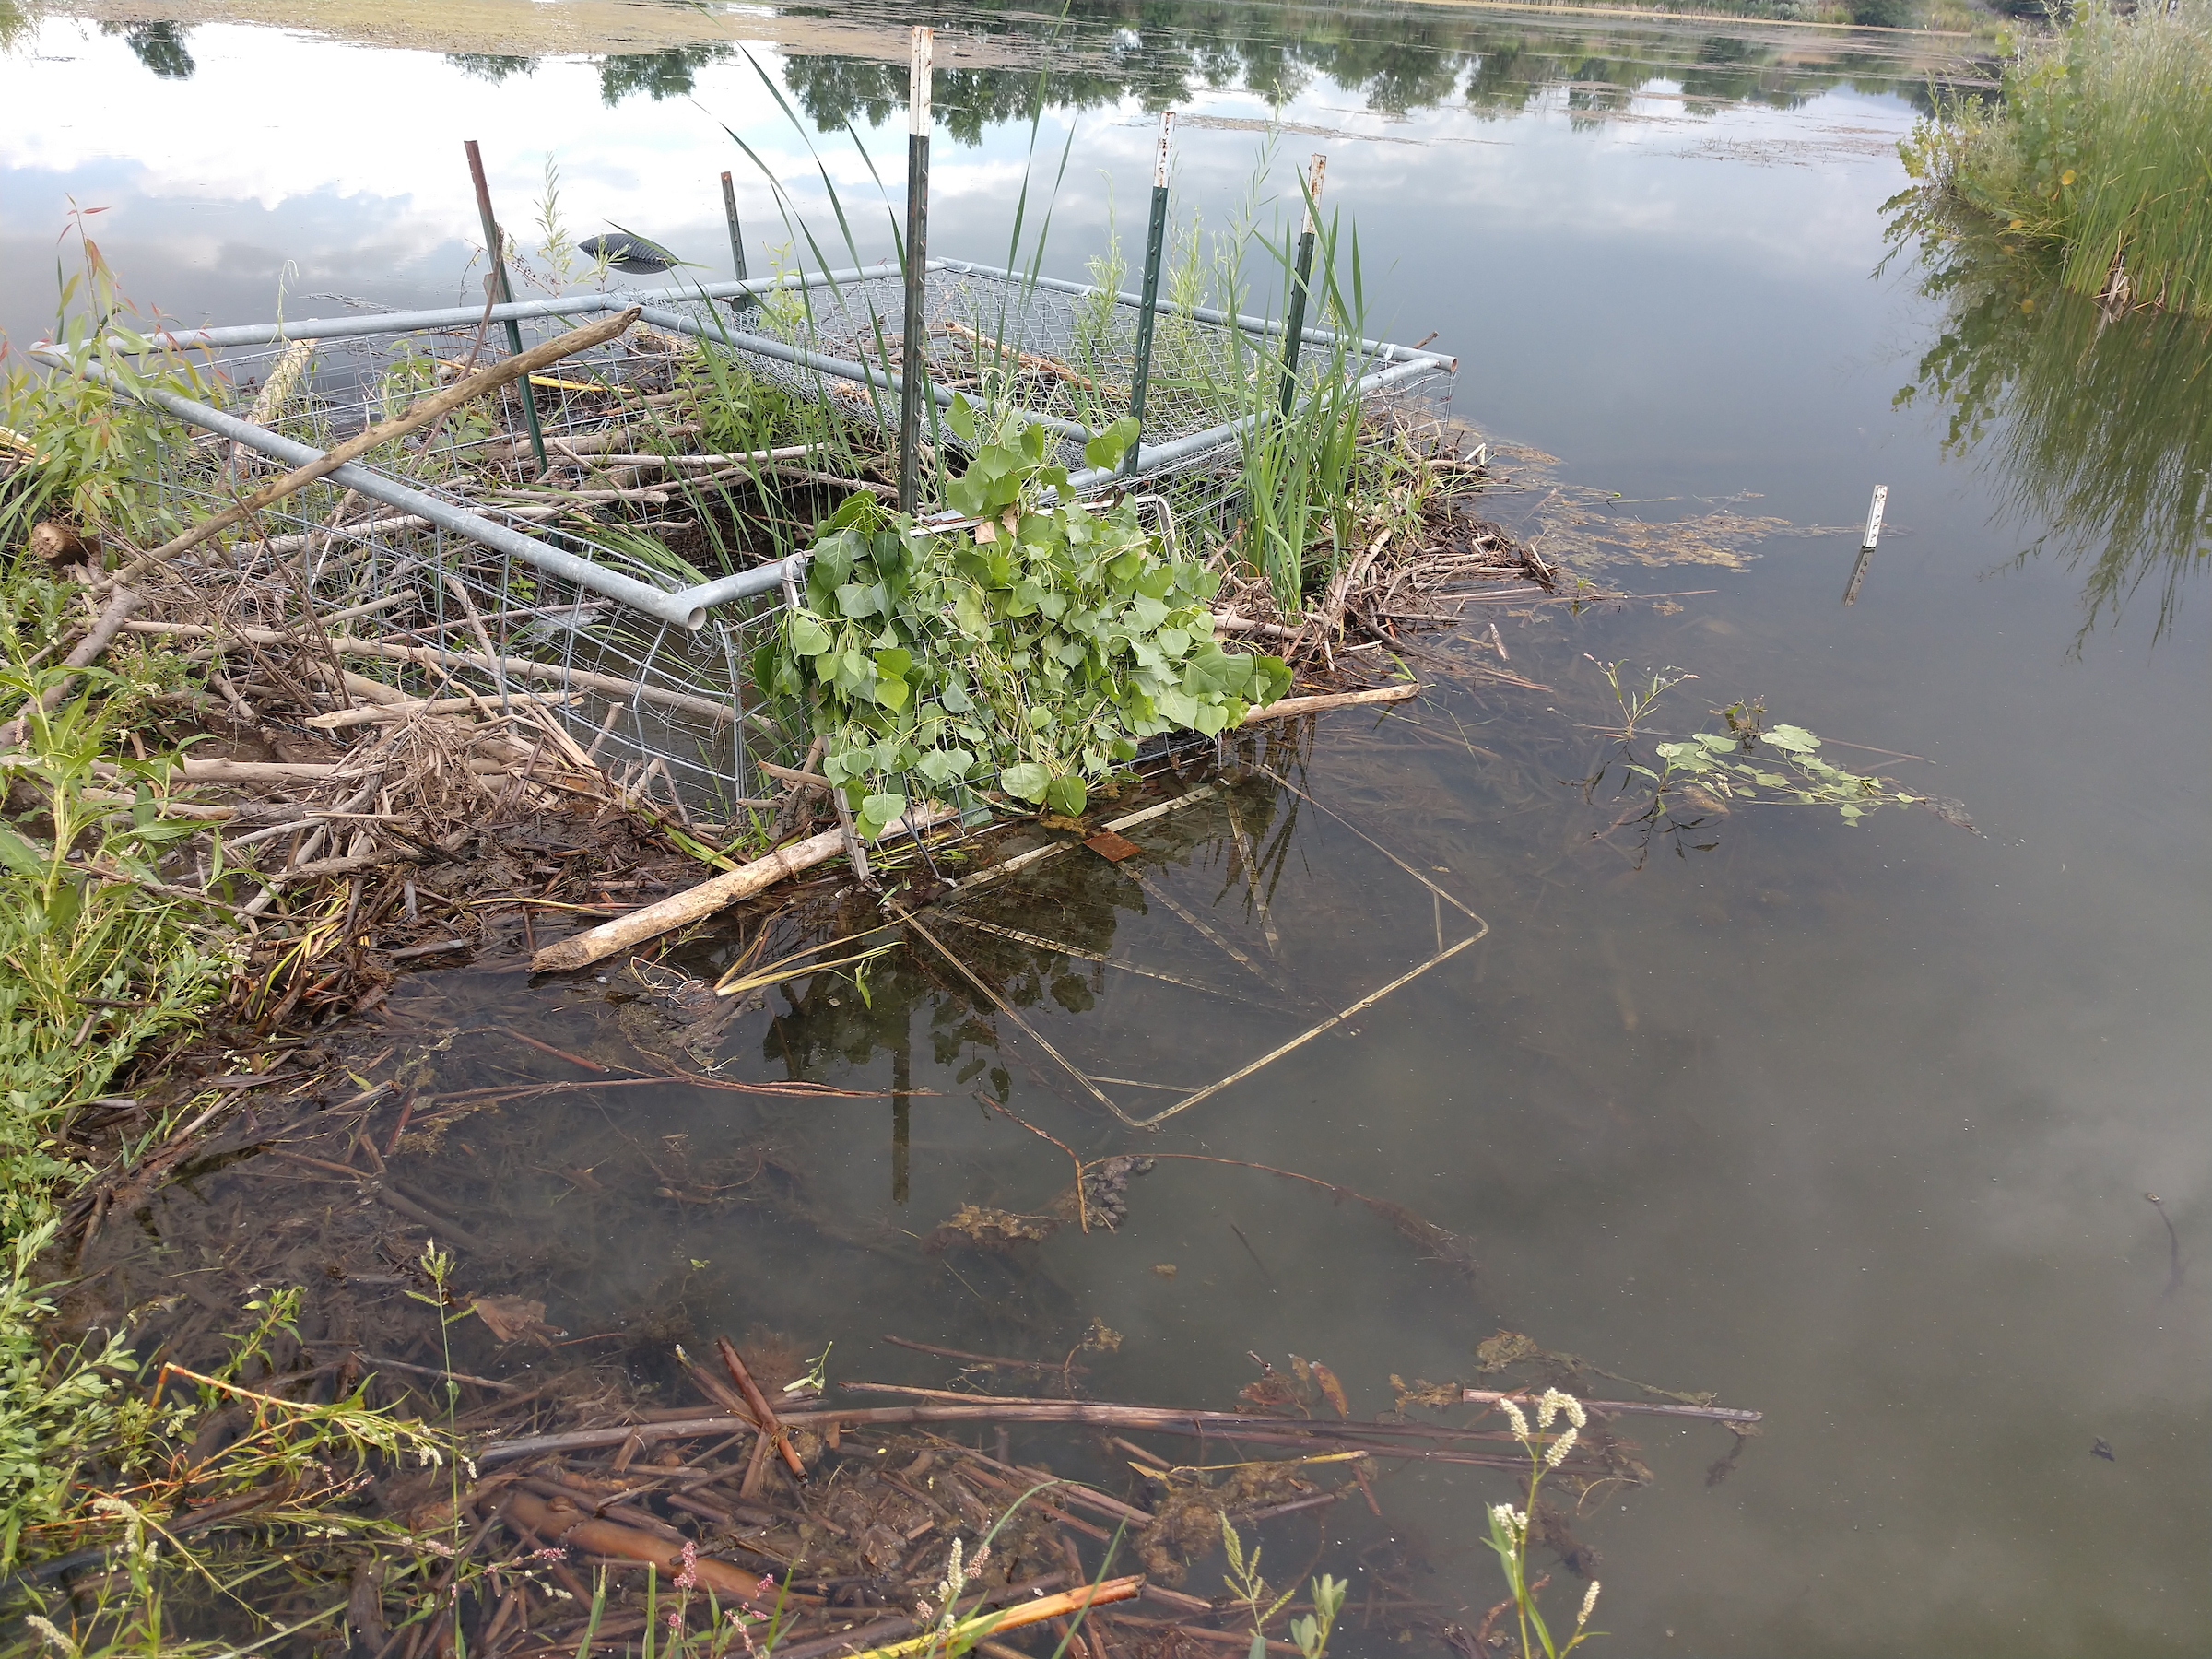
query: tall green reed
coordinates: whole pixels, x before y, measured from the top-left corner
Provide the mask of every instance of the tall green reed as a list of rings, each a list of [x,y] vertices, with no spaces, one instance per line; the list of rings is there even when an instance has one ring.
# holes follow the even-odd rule
[[[1314,256],[1307,282],[1306,327],[1324,338],[1298,342],[1297,393],[1288,413],[1277,413],[1277,392],[1290,366],[1291,341],[1286,331],[1255,335],[1231,328],[1232,356],[1248,408],[1241,449],[1241,553],[1265,577],[1279,612],[1296,614],[1309,588],[1334,579],[1350,553],[1354,472],[1364,406],[1357,385],[1362,364],[1367,310],[1357,231],[1351,230],[1340,262],[1341,218],[1334,210],[1324,217],[1301,175],[1301,206],[1315,222]],[[1270,314],[1288,318],[1298,283],[1299,218],[1285,217],[1271,234],[1241,240],[1232,259],[1254,245],[1263,251],[1278,295]],[[1245,288],[1239,269],[1224,286],[1241,300]]]
[[[1950,99],[1902,147],[1908,171],[1940,193],[1947,191],[2003,221],[2007,229],[2064,247],[2064,285],[2072,291],[2184,311],[2212,311],[2212,0],[2166,0],[2124,11],[2111,0],[2084,0],[2053,36],[2027,40],[2004,69],[2000,99],[1993,105]]]

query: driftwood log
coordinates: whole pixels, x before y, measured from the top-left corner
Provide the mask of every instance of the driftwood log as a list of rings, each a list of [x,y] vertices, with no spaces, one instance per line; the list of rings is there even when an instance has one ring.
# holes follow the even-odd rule
[[[844,849],[842,831],[832,830],[793,843],[627,915],[542,947],[532,957],[533,972],[566,971],[590,965],[616,952],[712,914],[794,874],[826,862]],[[938,806],[912,812],[886,828],[885,837],[927,829],[958,816],[953,808]]]

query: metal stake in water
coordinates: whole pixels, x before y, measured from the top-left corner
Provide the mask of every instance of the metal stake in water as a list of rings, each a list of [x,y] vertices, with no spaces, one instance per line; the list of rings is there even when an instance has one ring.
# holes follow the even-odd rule
[[[1287,418],[1291,412],[1307,305],[1307,293],[1316,239],[1315,213],[1322,191],[1326,155],[1317,153],[1312,157],[1310,172],[1303,194],[1306,197],[1302,228],[1296,256],[1295,277],[1289,301],[1284,348],[1284,366],[1280,401],[1281,413]]]
[[[912,512],[918,505],[920,421],[926,391],[925,282],[929,150],[932,119],[930,111],[934,31],[928,27],[915,27],[911,37],[908,196],[905,243],[905,292],[902,355],[898,505],[902,512]]]
[[[1126,476],[1135,477],[1137,472],[1160,271],[1163,257],[1167,221],[1173,111],[1162,112],[1152,191],[1129,412],[1137,422],[1138,433],[1129,445],[1123,469]]]
[[[1843,597],[1846,607],[1854,605],[1868,570],[1881,529],[1888,491],[1887,485],[1877,485],[1874,489],[1860,552]]]
[[[747,274],[738,212],[731,172],[725,171],[720,175],[720,180],[732,253],[735,277],[740,281],[747,280]]]
[[[504,240],[494,213],[477,141],[467,140],[465,147],[483,229],[488,265],[488,279],[491,282],[496,303],[512,303],[512,295],[504,264]],[[548,465],[536,405],[527,375],[518,382],[528,433],[539,474],[544,475]],[[511,318],[504,323],[511,355],[519,355],[524,348],[519,324]]]

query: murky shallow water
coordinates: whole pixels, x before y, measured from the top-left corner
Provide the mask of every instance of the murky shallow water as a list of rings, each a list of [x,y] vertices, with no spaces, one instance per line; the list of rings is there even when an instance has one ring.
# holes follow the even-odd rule
[[[2046,528],[1999,437],[1947,462],[1940,412],[1890,403],[1945,323],[1902,272],[1871,279],[1909,103],[1863,67],[1723,71],[1738,35],[1602,36],[1485,19],[1450,65],[1417,40],[1364,74],[1341,52],[1290,98],[1286,153],[1326,147],[1385,331],[1461,352],[1460,417],[1556,456],[1573,490],[1506,500],[1572,562],[1579,513],[1666,521],[1727,512],[1848,524],[1876,481],[1890,485],[1889,526],[1859,603],[1841,606],[1852,535],[1768,539],[1705,566],[1594,571],[1664,605],[1501,612],[1500,637],[1537,691],[1449,676],[1403,715],[1336,714],[1275,766],[1318,806],[1256,774],[1222,800],[1134,830],[1157,894],[1076,853],[972,903],[973,917],[1214,985],[1213,995],[974,929],[938,928],[1077,1066],[1107,1077],[1194,1088],[1227,1072],[1473,930],[1418,883],[1432,879],[1488,924],[1488,935],[1347,1022],[1147,1135],[1123,1126],[933,955],[884,958],[863,997],[826,974],[706,1035],[732,1080],[815,1078],[867,1097],[791,1100],[678,1087],[544,1098],[454,1122],[408,1178],[482,1235],[472,1288],[525,1293],[571,1334],[633,1338],[648,1317],[837,1344],[832,1374],[936,1381],[945,1369],[879,1343],[884,1333],[982,1351],[1057,1355],[1100,1318],[1125,1340],[1084,1359],[1100,1396],[1223,1405],[1253,1372],[1245,1350],[1325,1359],[1366,1411],[1389,1404],[1388,1376],[1467,1377],[1475,1343],[1504,1325],[1628,1375],[1764,1408],[1768,1432],[1710,1488],[1721,1430],[1642,1435],[1659,1481],[1594,1517],[1613,1645],[1632,1653],[2200,1653],[2212,1630],[2204,1577],[2207,1193],[2203,618],[2184,606],[2159,638],[2148,592],[2079,639],[2084,569],[2014,554]],[[580,231],[608,220],[712,250],[724,118],[802,179],[799,154],[742,63],[694,65],[692,96],[605,100],[601,65],[557,60],[496,82],[443,61],[213,26],[191,33],[192,78],[159,81],[114,38],[49,21],[32,55],[0,60],[18,124],[5,183],[5,322],[33,328],[65,193],[114,208],[102,240],[137,293],[196,319],[266,315],[280,262],[299,262],[289,288],[408,302],[451,293],[471,222],[458,140],[485,138],[512,218],[553,151]],[[1742,694],[1829,737],[1929,758],[1888,763],[1902,783],[1965,801],[1985,838],[1911,811],[1847,828],[1822,808],[1747,808],[1648,844],[1574,786],[1606,753],[1611,696],[1588,655],[1693,672],[1653,718],[1676,733]],[[392,1001],[394,1041],[462,1033],[439,1059],[439,1090],[577,1073],[497,1027],[610,1064],[660,1041],[595,982],[536,988],[484,969],[416,975]],[[1202,1153],[1311,1173],[1403,1206],[1470,1242],[1477,1281],[1428,1262],[1377,1215],[1252,1171],[1170,1160],[1134,1181],[1118,1233],[1060,1229],[1016,1256],[923,1243],[965,1204],[1042,1215],[1069,1182],[1067,1155],[975,1100],[1003,1088],[1007,1106],[1087,1159],[1123,1149]],[[1488,1605],[1476,1479],[1412,1472],[1383,1484],[1384,1523],[1332,1512],[1349,1553],[1391,1535],[1441,1600]],[[1078,123],[1053,248],[1071,275],[1101,242],[1108,173],[1126,211],[1141,191],[1151,130],[1130,76],[1084,94]],[[981,118],[977,143],[939,145],[938,248],[1001,248],[1027,126]],[[1190,85],[1178,200],[1220,220],[1251,170],[1263,97]],[[1275,949],[1250,899],[1229,799],[1270,872]],[[789,66],[825,112],[875,65]],[[2148,1189],[2175,1218],[2189,1274],[2174,1295]],[[1519,109],[1512,49],[1560,84]],[[240,1173],[198,1187],[217,1206],[266,1194]],[[1182,1096],[1103,1084],[1132,1116]],[[732,939],[674,959],[703,974]]]

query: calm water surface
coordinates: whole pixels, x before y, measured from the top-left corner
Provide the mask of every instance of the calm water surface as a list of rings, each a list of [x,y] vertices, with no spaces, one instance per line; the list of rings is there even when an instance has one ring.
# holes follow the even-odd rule
[[[1658,1481],[1584,1517],[1605,1561],[1606,1649],[1641,1654],[2202,1653],[2212,1643],[2205,1468],[2208,1290],[2206,632],[2196,572],[2206,419],[2202,330],[2087,320],[2001,264],[1934,292],[1907,264],[1875,276],[1917,81],[1887,45],[1658,24],[1618,34],[1437,7],[1387,27],[1354,9],[1223,13],[1229,49],[1190,31],[1079,29],[1036,138],[1049,172],[1074,127],[1047,264],[1076,276],[1142,196],[1157,105],[1182,110],[1177,206],[1221,225],[1245,195],[1273,94],[1284,97],[1278,164],[1325,149],[1382,332],[1460,353],[1456,416],[1559,463],[1499,505],[1572,568],[1665,603],[1500,614],[1520,689],[1448,675],[1402,717],[1332,716],[1267,775],[1146,830],[1151,890],[1068,860],[977,904],[973,916],[1209,984],[1204,994],[971,929],[954,944],[1030,1000],[1024,1016],[1140,1115],[1234,1066],[1476,929],[1418,883],[1432,879],[1480,918],[1488,935],[1328,1036],[1146,1135],[1119,1126],[933,957],[888,958],[862,999],[827,976],[737,1018],[718,1041],[729,1075],[914,1089],[902,1147],[882,1099],[794,1106],[688,1090],[456,1128],[436,1179],[515,1231],[514,1283],[571,1331],[601,1331],[676,1300],[702,1331],[767,1325],[836,1349],[832,1374],[941,1380],[881,1333],[994,1351],[1062,1352],[1100,1318],[1124,1340],[1090,1362],[1097,1394],[1218,1406],[1253,1374],[1245,1350],[1327,1359],[1365,1411],[1388,1406],[1388,1377],[1469,1378],[1475,1343],[1504,1326],[1631,1377],[1763,1408],[1766,1432],[1712,1485],[1728,1437],[1711,1426],[1641,1436]],[[716,172],[735,167],[757,262],[785,234],[725,121],[812,203],[811,163],[750,63],[710,49],[639,60],[459,61],[223,25],[149,37],[52,18],[0,66],[11,132],[0,167],[0,322],[18,339],[38,330],[68,198],[83,206],[135,294],[192,322],[387,303],[455,295],[474,226],[459,141],[482,138],[508,219],[522,220],[551,158],[577,235],[619,222],[723,269]],[[1592,657],[1690,672],[1652,719],[1680,733],[1742,695],[1888,768],[1903,786],[1962,801],[1983,833],[1893,809],[1852,829],[1824,808],[1751,807],[1641,841],[1606,789],[1583,797],[1618,712]],[[1313,1173],[1405,1206],[1471,1241],[1477,1283],[1422,1261],[1374,1215],[1252,1171],[1169,1161],[1136,1181],[1118,1234],[1059,1232],[1030,1268],[916,1242],[966,1203],[1037,1212],[1067,1182],[1066,1157],[973,1100],[1001,1077],[1009,1105],[1088,1158],[1123,1148],[1205,1153]],[[625,1053],[608,988],[450,972],[410,979],[392,1005],[408,1029],[462,1028],[453,1076],[527,1058],[488,1024]],[[959,82],[935,163],[934,252],[1002,252],[1029,146],[1026,71]],[[1447,1607],[1495,1600],[1476,1517],[1496,1491],[1461,1472],[1406,1472],[1382,1483],[1383,1522],[1333,1511],[1344,1557],[1400,1562]],[[1800,528],[1853,524],[1876,482],[1889,485],[1888,527],[1856,606],[1840,605],[1855,535],[1780,535],[1704,565],[1601,563],[1582,514],[1656,521],[1767,514]],[[808,112],[840,190],[871,188],[846,119],[888,172],[899,153],[898,70],[759,51],[759,67]],[[782,1181],[780,1206],[715,1209],[657,1197],[654,1160]],[[1924,358],[1947,339],[2007,386],[1961,441]],[[946,9],[954,51],[1037,49],[1030,20]],[[1264,919],[1233,850],[1240,824],[1276,861]],[[2173,1293],[2149,1190],[2175,1221],[2184,1273]],[[1174,912],[1164,893],[1254,959],[1241,970]],[[559,1170],[615,1173],[588,1199]]]

